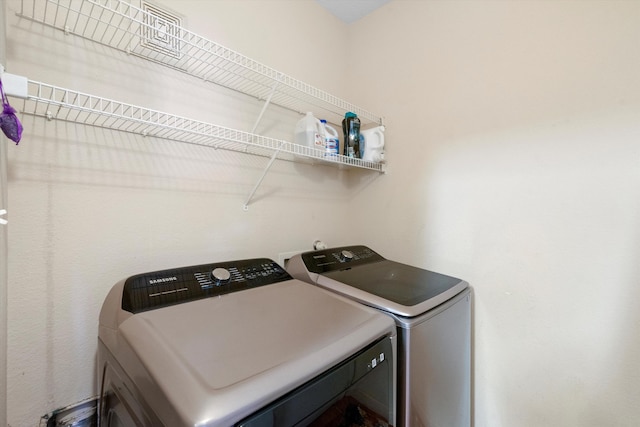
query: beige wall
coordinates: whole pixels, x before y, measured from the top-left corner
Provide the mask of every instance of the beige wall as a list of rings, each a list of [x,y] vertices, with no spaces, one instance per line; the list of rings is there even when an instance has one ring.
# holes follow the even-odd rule
[[[386,256],[464,278],[475,288],[475,426],[633,426],[640,419],[639,316],[633,305],[640,297],[637,261],[639,255],[640,61],[640,3],[629,1],[394,1],[348,28],[310,1],[161,1],[186,16],[188,28],[319,87],[339,94],[386,117],[389,167],[386,175],[340,172],[329,168],[277,162],[247,213],[241,207],[267,160],[25,116],[25,137],[19,147],[8,145],[10,206],[8,399],[9,425],[34,425],[41,414],[93,395],[98,311],[111,284],[130,274],[172,266],[252,256],[276,257],[279,252],[306,248],[318,237],[330,244],[367,243]],[[261,105],[203,85],[187,77],[15,18],[16,0],[9,0],[8,64],[14,74],[233,127],[249,128]],[[259,131],[277,137],[288,137],[297,116],[271,109]],[[356,45],[355,60],[345,61]]]
[[[0,400],[0,425],[5,425],[7,420],[6,407],[7,400],[5,391],[7,386],[7,310],[8,306],[7,301],[7,229],[6,225],[0,225],[0,390],[2,393]],[[0,138],[0,209],[8,210],[7,197],[7,160],[6,143],[10,142],[3,134]],[[0,0],[0,22],[3,26],[0,30],[0,64],[6,66],[6,41],[5,8],[5,0]],[[7,218],[6,214],[3,218]]]
[[[352,71],[369,89],[357,100],[387,116],[389,173],[352,200],[352,209],[363,211],[362,240],[401,260],[467,279],[475,288],[475,423],[476,427],[631,426],[640,423],[640,313],[635,306],[640,299],[640,91],[640,1],[411,1],[397,0],[349,28],[353,45],[360,47],[362,56]]]
[[[43,414],[97,394],[95,374],[98,316],[103,299],[114,282],[135,273],[186,265],[261,256],[277,259],[279,252],[308,249],[318,237],[334,243],[345,243],[347,203],[353,191],[343,171],[329,167],[276,162],[245,213],[242,206],[269,159],[228,152],[23,115],[24,133],[20,146],[9,145],[9,201],[12,208],[9,235],[8,378],[8,421],[13,427],[35,425]],[[251,130],[263,104],[154,64],[16,17],[19,1],[8,0],[8,62],[12,72],[35,80],[242,130]],[[330,64],[341,64],[346,26],[312,1],[160,1],[185,16],[187,28],[314,85],[339,94],[343,70]],[[294,126],[300,116],[271,107],[256,131],[277,138],[292,139]]]

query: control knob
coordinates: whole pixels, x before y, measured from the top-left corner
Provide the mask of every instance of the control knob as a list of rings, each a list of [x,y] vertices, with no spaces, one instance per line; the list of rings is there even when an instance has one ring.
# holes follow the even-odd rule
[[[229,271],[227,269],[223,268],[215,268],[211,273],[212,278],[215,286],[220,286],[229,282],[231,276]]]
[[[346,262],[348,262],[352,260],[354,256],[352,252],[347,250],[342,250],[340,254],[340,257],[341,261]]]

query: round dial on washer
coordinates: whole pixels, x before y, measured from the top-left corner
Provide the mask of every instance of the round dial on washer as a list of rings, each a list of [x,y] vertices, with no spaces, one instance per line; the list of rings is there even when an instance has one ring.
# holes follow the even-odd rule
[[[343,261],[347,262],[352,260],[354,255],[353,254],[352,252],[347,250],[343,250],[340,254],[340,259]]]
[[[220,286],[229,282],[230,278],[230,273],[227,269],[223,268],[215,268],[211,273],[212,278],[214,283],[216,286]]]

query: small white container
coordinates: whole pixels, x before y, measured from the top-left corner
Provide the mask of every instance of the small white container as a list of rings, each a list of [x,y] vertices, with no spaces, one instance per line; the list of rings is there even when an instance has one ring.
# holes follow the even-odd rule
[[[380,163],[385,161],[384,150],[384,134],[385,126],[379,126],[377,127],[365,130],[361,130],[360,135],[360,147],[362,154],[362,160]]]

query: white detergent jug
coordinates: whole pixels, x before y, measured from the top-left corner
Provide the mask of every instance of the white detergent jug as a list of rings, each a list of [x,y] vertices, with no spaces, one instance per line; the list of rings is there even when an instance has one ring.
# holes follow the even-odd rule
[[[325,132],[320,120],[313,116],[312,112],[307,112],[305,116],[297,122],[295,130],[295,136],[294,143],[313,149],[324,150],[325,146]]]
[[[360,148],[362,153],[362,160],[379,163],[385,161],[384,150],[384,134],[385,126],[379,126],[377,127],[360,131]]]

